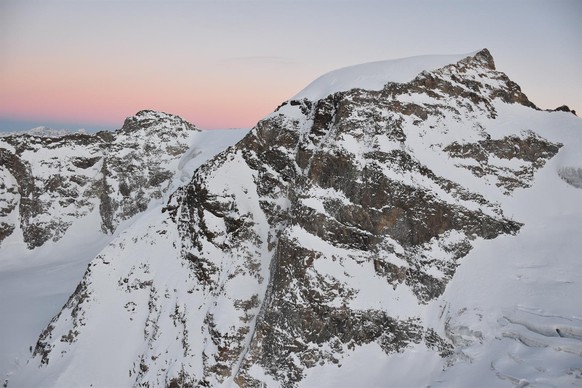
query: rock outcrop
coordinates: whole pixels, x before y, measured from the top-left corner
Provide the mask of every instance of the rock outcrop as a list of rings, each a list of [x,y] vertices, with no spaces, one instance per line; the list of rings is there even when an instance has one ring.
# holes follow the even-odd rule
[[[0,137],[0,173],[2,177],[0,184],[0,243],[17,230],[21,231],[23,240],[31,250],[49,241],[57,241],[66,233],[73,220],[84,217],[94,211],[99,211],[102,233],[112,233],[120,223],[145,210],[151,201],[161,198],[176,170],[179,159],[190,146],[192,134],[198,131],[193,125],[174,115],[151,111],[142,111],[126,120],[122,128],[113,132],[99,132],[92,135],[79,133],[49,137],[24,134]]]
[[[573,114],[576,115],[576,111],[571,109],[566,105],[562,105],[552,110],[553,111],[555,111],[568,112]]]

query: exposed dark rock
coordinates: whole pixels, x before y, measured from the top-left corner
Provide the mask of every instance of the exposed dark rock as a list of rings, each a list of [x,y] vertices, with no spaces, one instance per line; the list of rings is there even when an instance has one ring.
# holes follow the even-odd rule
[[[461,159],[468,159],[479,162],[479,168],[473,164],[466,166],[474,175],[481,177],[488,175],[495,176],[498,180],[497,185],[505,188],[506,192],[510,192],[519,187],[529,187],[533,179],[534,172],[545,164],[547,160],[554,156],[559,150],[562,145],[552,143],[530,132],[525,132],[521,137],[511,136],[496,140],[487,139],[476,143],[461,144],[454,142],[443,149],[453,157]],[[493,162],[488,161],[493,157],[509,160],[516,159],[529,163],[513,168],[498,166]]]
[[[10,235],[11,235],[15,228],[15,226],[4,222],[0,222],[0,242]]]
[[[339,278],[320,272],[315,263],[351,262],[367,266],[392,289],[408,286],[421,305],[439,297],[454,274],[459,261],[472,249],[471,241],[478,237],[489,239],[518,232],[522,224],[504,217],[501,209],[479,194],[435,173],[405,146],[407,139],[406,124],[438,130],[423,123],[448,118],[464,122],[475,113],[495,119],[494,99],[535,107],[503,73],[498,73],[489,52],[483,51],[474,58],[430,73],[425,72],[408,84],[389,84],[381,91],[354,90],[334,94],[316,102],[294,100],[280,106],[279,111],[292,107],[298,109],[304,117],[303,122],[280,115],[264,120],[227,155],[219,156],[199,170],[190,185],[175,194],[170,211],[191,248],[183,252],[200,285],[215,293],[221,269],[204,258],[204,247],[209,241],[227,255],[236,253],[242,241],[253,241],[256,224],[240,213],[235,198],[216,193],[204,181],[231,156],[238,155],[253,172],[260,206],[271,229],[268,246],[272,253],[269,288],[260,309],[251,342],[234,380],[243,386],[260,386],[247,371],[256,364],[285,385],[292,386],[301,379],[305,370],[324,363],[340,363],[344,353],[371,342],[377,342],[386,353],[397,352],[422,341],[444,357],[451,354],[452,345],[416,320],[398,320],[381,310],[348,307],[360,291]],[[484,173],[495,174],[489,158],[520,159],[526,164],[525,170],[498,181],[508,190],[529,184],[534,172],[558,151],[560,147],[530,133],[501,139],[491,139],[478,124],[474,124],[483,140],[475,144],[453,144],[441,148],[455,158],[466,158],[481,163]],[[233,373],[232,366],[239,362],[246,329],[234,335],[220,332],[208,317],[213,340],[221,348],[204,373],[222,381]],[[292,230],[307,234],[334,248],[351,252],[349,256],[336,256],[327,252],[306,248]],[[491,71],[491,78],[503,86],[497,89],[479,79],[464,76],[476,67],[481,71]],[[225,231],[218,233],[206,223],[207,213],[224,221]],[[348,137],[369,150],[359,154],[340,145]],[[371,145],[378,136],[396,145],[386,152]],[[418,93],[432,99],[432,104],[409,102],[404,97]],[[445,201],[435,193],[436,188],[450,193],[456,201]],[[319,192],[338,193],[325,197],[312,196]],[[478,205],[476,211],[465,207],[466,202]],[[387,254],[402,264],[396,264],[386,259]],[[418,178],[412,181],[402,178],[411,174]],[[314,200],[320,202],[320,207],[310,207]],[[432,256],[435,250],[441,252],[438,259]],[[430,270],[443,274],[436,277]]]
[[[571,110],[567,105],[562,105],[552,110],[552,111],[556,111],[569,112],[575,115],[576,115],[576,111],[575,110]]]
[[[93,166],[96,163],[102,158],[98,156],[97,157],[87,158],[80,157],[74,158],[72,158],[71,163],[75,166],[79,168],[86,169]]]

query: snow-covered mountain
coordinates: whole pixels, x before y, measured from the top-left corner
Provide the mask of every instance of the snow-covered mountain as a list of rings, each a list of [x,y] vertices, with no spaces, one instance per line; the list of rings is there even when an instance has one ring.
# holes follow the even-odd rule
[[[12,136],[23,135],[27,135],[41,137],[60,137],[68,135],[79,134],[87,134],[87,131],[84,129],[78,129],[77,131],[73,131],[66,129],[55,129],[44,126],[39,126],[27,130],[4,132],[0,132],[0,137]]]
[[[154,203],[95,256],[70,299],[42,333],[29,361],[14,372],[7,386],[364,386],[447,386],[576,385],[582,376],[582,284],[581,236],[582,230],[582,122],[570,112],[541,112],[504,73],[497,71],[489,51],[484,50],[467,55],[415,58],[350,67],[323,76],[256,125],[240,142],[212,158],[179,183],[174,177],[160,181],[172,195]],[[115,197],[113,209],[124,209],[123,195]],[[110,231],[108,219],[101,210],[101,229]],[[112,220],[124,219],[124,213],[110,212]]]
[[[146,208],[151,198],[161,198],[176,170],[180,158],[190,145],[192,137],[197,131],[193,126],[176,116],[147,111],[142,111],[135,116],[127,119],[122,129],[116,132],[100,132],[94,135],[76,134],[57,136],[15,135],[0,138],[0,162],[3,185],[0,219],[0,243],[10,243],[10,236],[19,241],[24,240],[29,248],[39,247],[49,240],[58,241],[66,232],[73,221],[94,212],[99,212],[102,231],[112,233],[120,221],[128,219]]]
[[[58,313],[80,280],[89,261],[149,207],[154,208],[166,202],[171,192],[190,180],[194,170],[205,161],[242,138],[248,130],[200,131],[177,116],[158,112],[142,111],[127,119],[121,130],[90,135],[83,133],[63,133],[37,129],[0,138],[0,296],[0,378],[29,356],[29,348],[52,317]]]

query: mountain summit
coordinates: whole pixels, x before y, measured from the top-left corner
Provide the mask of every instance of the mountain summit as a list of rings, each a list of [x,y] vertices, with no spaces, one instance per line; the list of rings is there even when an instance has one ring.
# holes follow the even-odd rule
[[[3,181],[2,191],[4,200],[0,203],[0,245],[11,236],[13,242],[23,240],[30,249],[39,247],[49,241],[57,241],[64,235],[75,220],[98,211],[102,231],[112,233],[119,223],[145,210],[152,199],[160,199],[167,189],[176,170],[179,159],[188,148],[197,129],[177,116],[154,111],[142,111],[126,120],[122,129],[113,132],[103,131],[92,135],[79,133],[48,137],[35,134],[13,135],[0,137],[0,164]]]
[[[495,66],[491,55],[486,48],[481,51],[462,55],[428,55],[392,60],[373,62],[347,67],[330,72],[318,78],[296,95],[293,99],[300,99],[305,98],[313,100],[318,100],[326,97],[331,94],[356,88],[370,90],[381,90],[389,83],[404,83],[412,81],[417,75],[424,71],[431,71],[462,60],[479,61],[486,67],[495,70]]]
[[[73,295],[41,334],[30,361],[14,374],[7,386],[288,386],[462,386],[537,383],[563,385],[577,381],[581,374],[582,327],[576,295],[581,295],[579,248],[582,191],[572,181],[582,170],[582,123],[568,112],[540,112],[505,74],[496,70],[490,52],[483,50],[469,55],[424,57],[356,66],[324,75],[255,126],[244,139],[197,168],[188,182],[173,192],[169,200],[138,219],[95,257]]]

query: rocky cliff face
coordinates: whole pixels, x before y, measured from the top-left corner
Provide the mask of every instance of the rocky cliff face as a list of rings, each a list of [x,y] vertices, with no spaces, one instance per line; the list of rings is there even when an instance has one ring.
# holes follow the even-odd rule
[[[485,50],[438,69],[420,73],[408,83],[387,82],[380,90],[341,90],[318,100],[305,99],[289,100],[261,122],[237,145],[220,154],[197,170],[190,182],[176,191],[161,210],[150,214],[113,243],[92,262],[79,286],[63,309],[42,334],[30,362],[14,381],[42,381],[57,385],[78,384],[154,386],[282,385],[295,387],[330,370],[341,375],[343,366],[366,352],[390,361],[393,355],[420,354],[441,369],[455,362],[458,342],[443,325],[430,318],[433,307],[476,242],[518,234],[523,224],[504,209],[504,198],[531,185],[537,172],[563,145],[546,139],[518,120],[511,127],[496,125],[507,120],[504,107],[517,105],[531,111],[537,109],[506,75],[496,70],[489,52]],[[113,227],[107,215],[136,211],[139,204],[108,203],[104,196],[100,203],[105,231]],[[153,187],[166,176],[154,168],[154,176],[127,183],[129,190],[122,189],[123,176],[115,188],[130,195],[146,181]],[[95,192],[106,196],[112,186],[104,177]],[[103,177],[116,169],[104,163],[99,168]],[[133,130],[132,123],[126,123],[120,135]]]
[[[2,179],[0,185],[0,243],[11,235],[18,239],[19,234],[31,250],[51,240],[56,242],[66,233],[73,220],[81,218],[94,211],[100,212],[102,233],[112,233],[120,223],[143,211],[153,199],[159,199],[167,188],[176,170],[179,159],[190,146],[192,134],[199,130],[177,116],[151,111],[141,111],[135,116],[128,118],[120,130],[113,132],[100,132],[94,135],[82,134],[72,134],[53,137],[26,135],[13,135],[0,138],[0,172]]]

